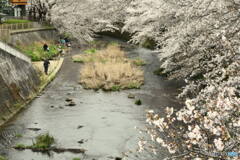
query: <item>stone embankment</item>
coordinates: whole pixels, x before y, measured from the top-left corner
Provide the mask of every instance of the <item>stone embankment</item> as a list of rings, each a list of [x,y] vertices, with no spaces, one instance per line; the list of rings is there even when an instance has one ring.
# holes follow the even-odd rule
[[[31,63],[30,59],[14,49],[9,46],[5,44],[0,42],[0,98],[0,125],[6,121],[10,117],[20,110],[22,104],[30,99],[33,94],[37,92],[38,87],[40,84],[40,80],[38,75]]]
[[[41,80],[39,72],[35,69],[31,61],[32,60],[11,46],[16,46],[19,42],[23,45],[32,44],[30,43],[41,41],[57,40],[57,33],[55,29],[30,29],[28,30],[21,30],[15,31],[11,33],[10,41],[8,41],[9,45],[0,41],[0,126],[6,122],[17,113],[38,94],[54,77],[57,73],[63,63],[63,59],[60,59],[58,63],[54,67],[54,69],[50,75],[42,81]]]

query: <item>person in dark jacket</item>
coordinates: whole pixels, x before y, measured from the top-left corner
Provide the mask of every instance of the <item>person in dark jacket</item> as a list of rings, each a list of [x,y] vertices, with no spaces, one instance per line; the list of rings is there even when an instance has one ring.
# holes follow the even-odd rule
[[[47,44],[45,43],[43,46],[43,50],[45,51],[49,51],[49,48]]]
[[[47,76],[48,74],[48,70],[50,63],[48,59],[45,59],[43,64],[44,66],[44,71]]]
[[[67,47],[71,47],[71,43],[69,39],[67,37],[65,38],[64,39]]]

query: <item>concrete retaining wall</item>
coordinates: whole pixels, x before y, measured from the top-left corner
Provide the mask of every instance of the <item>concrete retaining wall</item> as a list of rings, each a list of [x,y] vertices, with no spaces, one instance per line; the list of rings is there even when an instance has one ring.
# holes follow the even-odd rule
[[[0,124],[9,117],[13,115],[14,113],[18,111],[18,107],[20,107],[20,104],[23,103],[28,100],[28,99],[32,94],[36,93],[40,83],[39,77],[37,73],[34,69],[31,63],[28,62],[24,60],[26,58],[22,58],[13,54],[14,53],[8,53],[7,51],[0,48]]]
[[[56,30],[54,29],[27,29],[29,30],[12,31],[11,33],[11,37],[9,42],[13,45],[15,46],[20,44],[23,45],[28,45],[33,43],[34,42],[50,40],[57,41],[59,38]]]
[[[31,45],[33,42],[55,40],[54,41],[58,40],[57,31],[54,29],[49,29],[43,28],[41,29],[33,29],[12,31],[10,38],[8,41],[8,45],[0,41],[0,126],[6,122],[10,118],[16,114],[22,108],[26,102],[28,102],[38,93],[41,88],[41,83],[40,78],[37,72],[34,68],[29,57],[26,56],[17,50],[10,46],[15,46],[20,44],[23,45]]]

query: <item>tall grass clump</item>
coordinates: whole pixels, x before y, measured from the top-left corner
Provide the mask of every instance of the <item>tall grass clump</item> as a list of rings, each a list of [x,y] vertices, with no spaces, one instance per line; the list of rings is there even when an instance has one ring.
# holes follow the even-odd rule
[[[93,54],[84,54],[78,55],[73,57],[73,60],[78,60],[85,64],[81,70],[80,75],[80,84],[82,84],[84,88],[89,89],[101,89],[109,91],[118,91],[122,89],[128,89],[139,88],[144,83],[144,79],[143,72],[138,66],[134,65],[131,61],[127,59],[125,53],[120,49],[119,45],[113,44],[115,45],[110,45],[106,48],[102,50],[98,50]]]
[[[55,141],[54,137],[48,134],[48,133],[46,134],[40,135],[36,137],[36,142],[31,146],[34,148],[50,148],[52,146]]]

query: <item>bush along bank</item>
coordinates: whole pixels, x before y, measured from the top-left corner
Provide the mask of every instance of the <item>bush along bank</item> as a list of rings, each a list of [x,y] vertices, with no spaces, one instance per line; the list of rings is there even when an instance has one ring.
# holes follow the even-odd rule
[[[46,59],[52,59],[60,54],[62,52],[60,51],[66,48],[60,45],[55,44],[54,41],[47,41],[45,42],[34,42],[33,44],[29,45],[20,45],[22,44],[17,45],[17,48],[25,54],[30,57],[32,61],[40,61]],[[48,52],[43,50],[43,45],[46,44],[47,44],[49,48]]]

